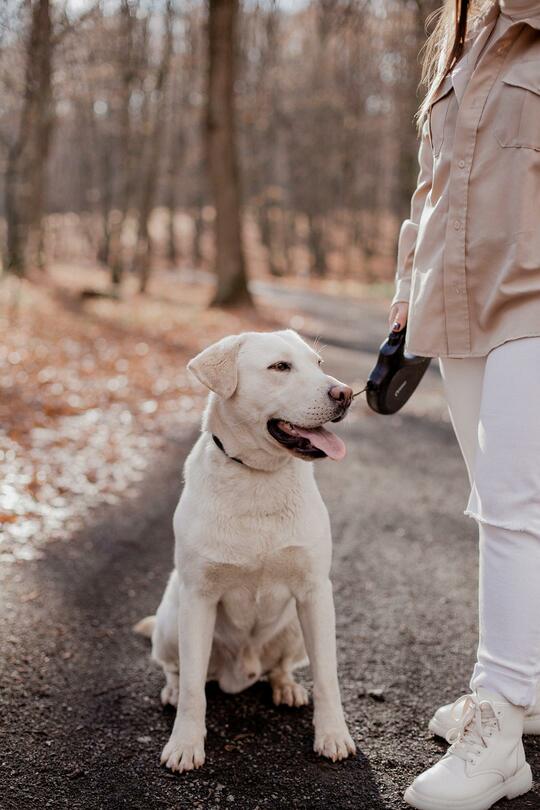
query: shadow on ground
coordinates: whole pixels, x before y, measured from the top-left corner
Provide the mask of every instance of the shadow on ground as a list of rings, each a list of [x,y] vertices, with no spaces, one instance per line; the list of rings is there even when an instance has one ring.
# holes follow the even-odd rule
[[[69,545],[53,545],[44,561],[27,568],[25,582],[3,581],[11,621],[3,660],[1,708],[5,723],[2,734],[2,810],[24,810],[35,807],[72,808],[218,808],[353,808],[384,808],[366,757],[361,753],[352,761],[336,764],[319,759],[312,751],[312,707],[297,710],[273,707],[269,685],[261,683],[239,696],[224,695],[215,683],[207,685],[208,715],[207,764],[203,770],[179,776],[159,767],[159,753],[172,727],[174,712],[160,707],[161,674],[149,660],[149,643],[132,633],[132,622],[155,608],[173,557],[170,519],[180,486],[179,459],[181,447],[149,477],[136,505],[110,510],[97,526],[73,539]]]

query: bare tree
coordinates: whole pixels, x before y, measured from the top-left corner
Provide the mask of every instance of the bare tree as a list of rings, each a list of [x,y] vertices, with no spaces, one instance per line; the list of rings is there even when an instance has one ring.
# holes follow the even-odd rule
[[[234,90],[236,71],[236,47],[237,21],[239,6],[238,0],[209,0],[208,33],[208,88],[206,132],[210,181],[215,207],[215,230],[217,287],[213,301],[213,305],[229,305],[252,302],[247,283],[241,224],[241,201],[239,171],[236,147],[236,132]]]
[[[132,114],[131,102],[137,71],[136,67],[137,57],[135,53],[137,46],[135,39],[137,20],[137,4],[126,0],[122,0],[119,17],[121,46],[118,51],[118,65],[121,77],[119,96],[120,115],[119,120],[119,139],[122,147],[118,152],[118,169],[119,189],[118,208],[112,212],[107,210],[104,230],[106,239],[106,248],[103,252],[103,258],[110,268],[112,284],[117,286],[121,284],[125,264],[122,246],[122,233],[133,191],[132,163],[133,149]]]
[[[6,240],[6,270],[21,276],[25,274],[30,256],[39,266],[43,265],[41,223],[44,205],[45,175],[54,117],[52,98],[52,65],[54,45],[50,0],[34,0],[30,7],[30,18],[26,46],[25,72],[22,108],[16,134],[8,150],[7,166],[5,178]]]
[[[146,145],[145,164],[143,170],[143,182],[141,200],[139,208],[135,264],[135,269],[139,276],[139,291],[145,293],[150,275],[150,245],[149,222],[153,207],[161,162],[161,156],[164,134],[163,118],[164,114],[164,89],[168,77],[173,47],[173,6],[171,0],[168,0],[165,15],[165,31],[161,58],[157,70],[153,89],[154,113],[153,120],[149,126],[150,130]]]
[[[0,234],[9,268],[20,274],[41,255],[61,257],[64,244],[90,253],[108,267],[116,290],[127,270],[137,270],[142,288],[147,284],[151,256],[178,263],[177,247],[195,268],[214,264],[216,278],[215,304],[250,302],[242,231],[249,242],[249,254],[272,274],[351,275],[366,281],[392,277],[398,225],[407,208],[417,169],[414,115],[425,17],[440,0],[415,0],[405,3],[388,0],[312,0],[285,11],[277,0],[259,0],[240,6],[240,0],[106,0],[86,0],[94,12],[81,27],[75,4],[64,0],[8,0],[10,22],[0,1]],[[213,229],[215,250],[208,250],[208,232]],[[79,214],[62,220],[47,214]],[[172,4],[178,9],[171,25]]]

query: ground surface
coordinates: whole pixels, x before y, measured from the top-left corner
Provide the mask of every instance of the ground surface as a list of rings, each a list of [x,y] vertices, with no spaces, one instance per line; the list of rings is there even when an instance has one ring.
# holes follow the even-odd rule
[[[47,546],[43,560],[1,567],[0,706],[0,810],[55,808],[97,810],[170,808],[210,810],[229,807],[241,810],[330,809],[401,810],[401,794],[413,775],[439,757],[443,748],[425,730],[432,709],[465,689],[475,650],[476,557],[475,524],[461,514],[466,500],[465,472],[446,415],[436,371],[432,370],[409,405],[397,417],[377,417],[360,404],[339,429],[350,451],[343,463],[319,462],[316,472],[332,518],[335,542],[333,574],[337,612],[340,674],[345,707],[359,751],[357,758],[337,765],[321,760],[312,753],[311,707],[300,710],[274,709],[267,684],[260,684],[240,696],[225,696],[209,685],[207,763],[203,770],[177,777],[158,766],[159,753],[173,724],[173,713],[161,709],[158,698],[161,676],[148,661],[148,645],[130,631],[133,622],[156,608],[172,558],[171,516],[180,488],[180,468],[194,437],[172,436],[141,484],[138,498],[101,508],[71,542]],[[344,380],[360,382],[371,365],[379,336],[385,328],[383,311],[344,301],[335,303],[301,293],[296,303],[315,313],[325,324],[327,369]],[[540,807],[539,787],[508,805],[515,810]],[[540,741],[528,738],[525,745],[534,773],[540,774]]]

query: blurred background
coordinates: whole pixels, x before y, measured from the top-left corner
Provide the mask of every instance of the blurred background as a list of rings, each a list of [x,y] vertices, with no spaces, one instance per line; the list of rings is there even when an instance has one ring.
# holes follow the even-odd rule
[[[0,554],[6,562],[38,557],[40,543],[73,532],[73,520],[93,504],[128,494],[168,432],[194,425],[204,400],[185,375],[185,361],[212,340],[241,329],[292,326],[311,336],[327,332],[318,321],[322,305],[327,322],[339,320],[342,298],[368,302],[366,313],[376,312],[379,335],[392,285],[399,225],[407,213],[417,171],[415,115],[419,100],[420,54],[434,0],[263,0],[4,0],[0,7],[0,314],[3,339],[0,348]]]

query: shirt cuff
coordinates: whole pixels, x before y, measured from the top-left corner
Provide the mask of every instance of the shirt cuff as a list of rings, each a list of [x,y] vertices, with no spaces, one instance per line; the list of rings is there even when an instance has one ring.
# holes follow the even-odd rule
[[[407,278],[400,278],[396,283],[395,294],[390,305],[394,305],[395,303],[402,302],[409,303],[410,295],[411,283],[411,279]]]

